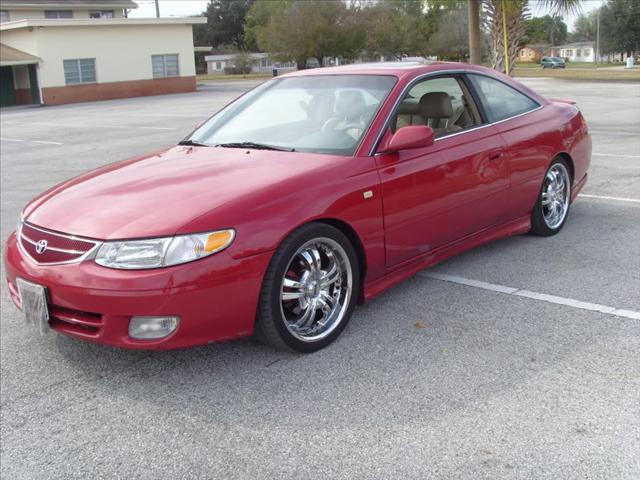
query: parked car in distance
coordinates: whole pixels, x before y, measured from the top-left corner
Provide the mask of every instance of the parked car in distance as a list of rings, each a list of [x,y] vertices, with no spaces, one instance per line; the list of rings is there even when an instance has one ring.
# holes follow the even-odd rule
[[[53,187],[29,203],[22,212],[16,231],[10,235],[4,255],[10,296],[29,322],[78,338],[102,344],[139,349],[181,348],[253,335],[277,348],[311,353],[329,344],[343,331],[357,303],[367,301],[423,269],[456,254],[498,238],[530,232],[544,237],[558,233],[566,222],[571,204],[586,182],[592,145],[584,118],[572,101],[548,100],[509,77],[480,66],[438,62],[427,64],[404,63],[357,65],[299,71],[266,81],[216,113],[176,146],[104,167]]]
[[[562,68],[562,69],[566,68],[566,64],[564,59],[560,57],[542,57],[540,64],[543,69],[550,68],[554,69],[558,68]]]

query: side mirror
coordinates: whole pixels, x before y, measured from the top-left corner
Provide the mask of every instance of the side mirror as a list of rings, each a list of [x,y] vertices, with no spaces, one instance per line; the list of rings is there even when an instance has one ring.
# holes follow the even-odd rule
[[[397,152],[403,150],[425,147],[432,145],[434,142],[434,131],[430,126],[422,125],[412,125],[399,128],[392,136],[383,150],[386,153]]]

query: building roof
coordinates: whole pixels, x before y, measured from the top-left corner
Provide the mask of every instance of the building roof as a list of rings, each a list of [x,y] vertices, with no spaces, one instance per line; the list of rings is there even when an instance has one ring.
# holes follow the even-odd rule
[[[133,19],[125,18],[82,19],[27,19],[4,23],[0,24],[0,31],[5,31],[36,27],[90,27],[113,26],[133,26],[156,25],[184,25],[203,24],[207,22],[207,17],[187,17],[175,18],[137,18]]]
[[[589,47],[593,47],[594,46],[594,42],[590,41],[585,41],[581,42],[578,42],[567,44],[552,47],[555,49],[564,48]]]
[[[49,8],[53,9],[68,8],[87,8],[91,9],[96,8],[111,8],[134,9],[139,6],[132,0],[45,0],[2,0],[2,9],[38,9]]]
[[[40,63],[40,58],[9,46],[0,43],[0,66],[24,65]]]

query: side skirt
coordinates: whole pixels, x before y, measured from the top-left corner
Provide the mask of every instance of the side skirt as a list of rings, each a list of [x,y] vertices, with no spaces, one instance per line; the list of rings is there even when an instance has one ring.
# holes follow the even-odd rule
[[[471,236],[445,246],[387,270],[386,275],[382,277],[366,283],[364,287],[364,300],[369,301],[395,285],[424,269],[432,266],[446,259],[481,245],[501,238],[527,233],[531,227],[530,215],[528,215],[513,221],[482,231]]]

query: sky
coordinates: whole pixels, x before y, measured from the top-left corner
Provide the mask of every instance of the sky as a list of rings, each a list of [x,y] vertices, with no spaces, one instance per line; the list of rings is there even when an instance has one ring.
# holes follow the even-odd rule
[[[208,0],[159,0],[161,17],[165,17],[178,16],[176,17],[195,15],[199,14],[205,10]],[[131,12],[129,16],[133,18],[155,17],[155,4],[154,0],[135,0],[139,7]],[[583,0],[581,8],[581,13],[588,13],[593,10],[599,8],[606,0]],[[537,3],[537,0],[530,0],[530,9],[533,16],[542,16],[548,13],[548,9],[541,8]],[[571,32],[576,15],[572,15],[564,19]]]

